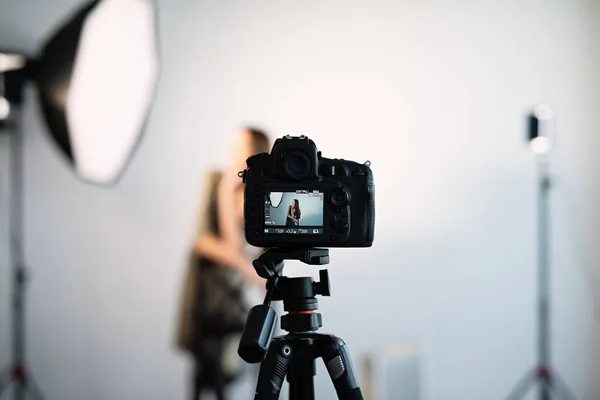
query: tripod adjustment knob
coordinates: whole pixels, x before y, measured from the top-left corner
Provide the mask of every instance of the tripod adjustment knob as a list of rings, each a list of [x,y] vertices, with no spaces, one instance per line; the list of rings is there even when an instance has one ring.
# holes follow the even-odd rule
[[[315,282],[315,289],[314,287],[315,294],[319,294],[323,296],[330,296],[330,286],[328,272],[327,270],[320,270],[319,273],[320,282]]]

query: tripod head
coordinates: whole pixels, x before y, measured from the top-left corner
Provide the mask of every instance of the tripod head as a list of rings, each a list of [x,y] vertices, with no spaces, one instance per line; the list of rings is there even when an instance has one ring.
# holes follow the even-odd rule
[[[274,248],[266,251],[253,261],[253,266],[260,277],[267,279],[267,290],[263,304],[253,307],[250,311],[246,321],[238,349],[238,355],[248,363],[259,363],[264,359],[276,328],[277,320],[277,315],[274,309],[270,307],[271,301],[283,301],[284,309],[288,314],[282,316],[282,328],[289,332],[305,332],[314,331],[322,326],[321,314],[315,312],[318,308],[318,300],[314,297],[318,295],[330,296],[329,278],[327,270],[319,270],[320,281],[316,282],[310,277],[289,278],[282,275],[285,260],[297,260],[310,265],[325,265],[329,263],[329,250],[314,248],[300,249]]]

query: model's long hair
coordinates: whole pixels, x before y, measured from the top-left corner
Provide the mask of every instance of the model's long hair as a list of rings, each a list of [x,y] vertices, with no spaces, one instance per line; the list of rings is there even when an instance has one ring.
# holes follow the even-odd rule
[[[293,204],[295,209],[294,214],[293,213],[294,218],[299,219],[301,218],[301,212],[300,208],[299,201],[298,199],[293,199]]]

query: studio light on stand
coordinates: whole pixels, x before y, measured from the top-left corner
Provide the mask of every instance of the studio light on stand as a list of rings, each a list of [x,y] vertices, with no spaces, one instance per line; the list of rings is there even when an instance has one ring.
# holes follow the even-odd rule
[[[550,169],[549,154],[555,143],[555,130],[553,113],[549,105],[538,105],[528,117],[528,138],[530,150],[536,158],[538,180],[537,187],[537,254],[538,270],[537,357],[537,365],[523,377],[508,396],[507,400],[521,400],[533,386],[539,386],[539,400],[577,400],[576,396],[551,363],[550,306],[550,248],[549,231],[550,227],[549,200],[550,191],[553,185]]]
[[[152,0],[99,0],[86,4],[46,42],[40,55],[35,57],[15,51],[0,51],[0,130],[11,137],[10,192],[10,255],[12,266],[12,363],[0,376],[0,396],[13,383],[14,400],[23,400],[29,397],[42,398],[42,394],[26,364],[25,337],[25,291],[27,276],[23,226],[24,182],[23,169],[25,165],[21,114],[24,103],[24,88],[28,82],[36,86],[42,112],[51,138],[77,176],[85,182],[108,187],[117,183],[143,132],[158,78],[159,66],[157,44],[156,11]]]

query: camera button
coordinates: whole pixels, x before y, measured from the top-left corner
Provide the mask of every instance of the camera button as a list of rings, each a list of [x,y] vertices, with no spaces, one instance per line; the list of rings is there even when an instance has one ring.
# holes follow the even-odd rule
[[[341,218],[337,216],[335,216],[333,222],[333,229],[337,232],[343,233],[347,231],[349,229],[349,225],[346,218]]]
[[[347,230],[349,226],[347,222],[341,221],[337,221],[335,225],[335,230],[339,232],[344,232]]]
[[[338,176],[343,177],[348,176],[348,172],[349,172],[347,167],[342,165],[337,165],[339,166],[335,166],[335,175]]]
[[[348,194],[345,190],[341,189],[337,189],[332,192],[330,196],[330,203],[336,207],[343,207],[347,205],[349,200],[349,198]]]

